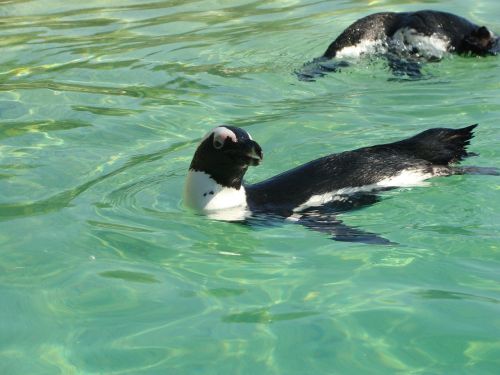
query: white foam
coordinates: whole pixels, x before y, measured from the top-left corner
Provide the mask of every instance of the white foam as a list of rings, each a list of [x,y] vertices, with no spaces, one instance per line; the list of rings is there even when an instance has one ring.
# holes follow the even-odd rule
[[[429,58],[432,57],[441,58],[449,51],[450,42],[446,36],[435,33],[429,36],[419,33],[414,29],[410,28],[401,28],[395,32],[390,41],[391,43],[396,45],[400,50],[404,51],[413,52],[414,48],[418,50],[418,56]],[[364,55],[383,54],[388,50],[386,41],[382,39],[370,40],[372,39],[365,39],[356,44],[345,47],[336,52],[335,58],[350,58],[355,59]]]
[[[207,217],[213,220],[224,221],[242,221],[251,216],[251,212],[245,207],[239,206],[241,207],[234,207],[226,209],[216,210],[203,212]]]
[[[446,36],[435,33],[430,36],[427,36],[417,32],[415,29],[407,28],[402,28],[395,32],[392,38],[392,42],[402,49],[406,49],[411,53],[414,49],[418,49],[418,55],[426,58],[435,57],[440,59],[447,53],[450,43]]]
[[[302,215],[301,215],[294,213],[293,214],[286,218],[285,220],[292,222],[297,222],[301,219]]]

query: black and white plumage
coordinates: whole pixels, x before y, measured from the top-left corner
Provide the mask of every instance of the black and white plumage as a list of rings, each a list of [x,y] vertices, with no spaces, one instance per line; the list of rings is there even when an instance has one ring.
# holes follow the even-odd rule
[[[345,227],[333,214],[375,203],[377,199],[373,192],[389,188],[418,185],[428,178],[461,173],[453,165],[469,155],[466,149],[473,135],[473,129],[478,125],[473,125],[459,129],[433,128],[401,141],[356,149],[322,157],[255,184],[245,186],[243,178],[249,166],[258,165],[263,157],[262,149],[244,129],[224,125],[214,129],[205,136],[199,145],[192,160],[185,185],[184,200],[186,206],[217,219],[230,220],[242,220],[251,215],[269,215],[273,217],[289,218],[315,230],[329,233],[340,239],[368,235],[368,242],[383,242],[376,235]]]
[[[432,10],[422,10],[414,12],[384,12],[372,14],[357,20],[342,32],[329,46],[322,56],[305,65],[298,74],[301,79],[307,80],[322,75],[326,72],[338,70],[349,65],[344,59],[354,58],[365,55],[378,55],[386,57],[392,71],[397,75],[407,75],[415,78],[421,75],[420,70],[422,61],[435,61],[441,59],[446,53],[469,54],[479,56],[499,54],[500,50],[500,38],[486,27],[477,25],[464,18],[451,13]]]
[[[207,213],[214,217],[239,220],[245,217],[248,205],[246,190],[243,184],[243,177],[249,166],[259,164],[262,159],[262,149],[245,130],[230,126],[221,126],[215,128],[203,138],[195,153],[190,166],[186,182],[184,194],[184,201],[187,206],[201,212]]]

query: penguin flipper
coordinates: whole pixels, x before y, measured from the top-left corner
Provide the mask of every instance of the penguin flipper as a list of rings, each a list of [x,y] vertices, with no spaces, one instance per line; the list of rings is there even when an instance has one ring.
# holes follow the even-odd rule
[[[389,53],[385,55],[389,68],[393,74],[397,77],[406,77],[412,80],[416,80],[425,78],[421,70],[423,64],[415,58],[407,57],[406,58],[401,56],[396,53]]]
[[[347,196],[341,196],[337,199],[324,205],[316,207],[309,208],[300,212],[300,218],[295,222],[311,230],[331,235],[333,239],[337,241],[384,245],[394,245],[396,244],[382,237],[377,234],[353,227],[347,225],[337,218],[338,214],[363,208],[374,204],[380,201],[380,197],[375,194],[361,193]]]
[[[296,223],[314,231],[331,235],[333,240],[345,242],[350,242],[381,245],[395,245],[397,244],[375,233],[365,231],[355,227],[348,226],[334,216],[332,215],[325,215],[321,216],[302,216]]]
[[[304,64],[300,69],[294,72],[299,80],[304,81],[312,82],[319,78],[324,76],[328,73],[333,72],[340,72],[344,68],[349,66],[349,62],[330,59],[322,56]]]

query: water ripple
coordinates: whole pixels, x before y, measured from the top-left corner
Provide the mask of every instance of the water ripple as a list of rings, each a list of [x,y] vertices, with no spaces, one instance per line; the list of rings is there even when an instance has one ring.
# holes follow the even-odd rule
[[[64,191],[42,200],[33,202],[4,203],[0,204],[0,220],[8,220],[16,217],[38,215],[60,210],[69,206],[74,199],[95,185],[137,166],[157,160],[174,151],[185,147],[192,142],[181,142],[173,145],[165,149],[149,154],[135,156],[126,162],[123,166],[73,188]]]
[[[242,374],[409,373],[498,373],[499,301],[498,183],[494,176],[457,176],[434,180],[428,188],[396,192],[380,204],[341,218],[345,223],[376,231],[406,246],[384,249],[334,241],[295,225],[244,225],[214,221],[183,210],[180,204],[184,177],[197,142],[210,128],[225,122],[248,128],[266,151],[265,164],[248,172],[248,181],[258,181],[321,155],[402,138],[434,125],[457,126],[473,121],[482,123],[470,147],[482,155],[473,162],[484,166],[498,165],[499,59],[454,57],[428,66],[429,80],[416,82],[389,82],[390,73],[380,61],[365,62],[313,82],[299,82],[292,72],[319,55],[339,32],[359,16],[388,9],[413,10],[419,5],[409,0],[378,2],[311,0],[161,0],[57,1],[0,0],[0,283],[0,372],[9,374],[56,373],[237,373]],[[499,31],[496,1],[460,2],[453,3],[456,12]]]

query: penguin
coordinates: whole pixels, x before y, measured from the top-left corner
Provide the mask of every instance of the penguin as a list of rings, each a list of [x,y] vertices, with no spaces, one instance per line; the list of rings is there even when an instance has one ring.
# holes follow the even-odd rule
[[[378,202],[376,192],[392,188],[421,185],[431,177],[465,173],[455,164],[471,154],[467,150],[477,123],[460,129],[442,128],[431,128],[409,138],[394,142],[365,147],[324,156],[254,184],[245,184],[243,179],[249,167],[259,165],[263,159],[262,147],[244,129],[228,125],[221,125],[208,132],[196,149],[188,171],[184,191],[184,205],[191,209],[218,220],[241,221],[253,216],[265,216],[293,221],[315,230],[328,233],[338,240],[383,243],[391,242],[374,234],[343,225],[336,215],[349,210],[363,207]]]
[[[366,55],[376,55],[385,57],[392,72],[399,77],[405,75],[412,78],[420,78],[422,62],[439,60],[448,53],[479,56],[494,55],[498,54],[500,50],[500,37],[484,26],[479,26],[460,16],[446,12],[431,10],[422,10],[413,12],[384,12],[372,14],[357,20],[341,33],[328,47],[322,56],[304,65],[301,71],[297,72],[300,80],[313,80],[329,71],[337,71],[349,65],[343,58],[354,58]]]

